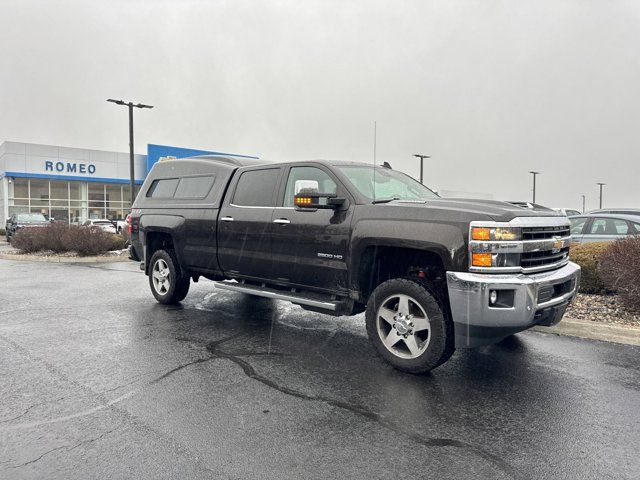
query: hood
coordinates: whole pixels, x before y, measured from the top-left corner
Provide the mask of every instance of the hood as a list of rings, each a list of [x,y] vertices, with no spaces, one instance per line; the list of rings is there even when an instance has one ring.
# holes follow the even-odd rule
[[[34,226],[34,227],[50,225],[52,223],[48,221],[35,221],[33,222],[18,222],[17,221],[16,226],[23,227],[30,227]]]
[[[490,217],[493,221],[506,222],[518,217],[539,217],[543,216],[560,217],[565,217],[562,214],[545,207],[537,206],[534,208],[527,208],[521,207],[505,202],[490,200],[445,198],[441,198],[420,202],[394,201],[389,203],[398,206],[402,205],[406,206],[424,208],[440,209],[469,214],[480,217]]]

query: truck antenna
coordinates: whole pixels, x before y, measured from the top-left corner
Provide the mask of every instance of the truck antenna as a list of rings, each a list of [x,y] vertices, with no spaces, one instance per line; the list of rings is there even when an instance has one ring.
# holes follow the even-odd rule
[[[376,161],[377,133],[377,121],[374,121],[374,129],[373,150],[373,198],[374,204],[376,199],[375,191],[376,185],[375,186],[376,165]]]

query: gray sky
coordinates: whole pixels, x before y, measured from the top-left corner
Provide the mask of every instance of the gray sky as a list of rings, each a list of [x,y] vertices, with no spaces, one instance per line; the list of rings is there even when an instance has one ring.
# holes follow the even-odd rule
[[[415,153],[430,154],[425,183],[437,189],[489,192],[501,199],[531,199],[531,169],[539,170],[538,202],[551,206],[579,207],[581,193],[587,194],[587,208],[597,208],[597,181],[605,181],[605,206],[640,206],[640,52],[640,1],[540,1],[326,1],[48,1],[0,0],[2,67],[0,71],[0,139],[123,151],[128,149],[126,109],[104,102],[109,96],[153,104],[156,109],[136,112],[136,151],[144,154],[147,142],[259,155],[272,160],[327,158],[371,161],[374,119],[378,124],[378,160],[418,177]]]

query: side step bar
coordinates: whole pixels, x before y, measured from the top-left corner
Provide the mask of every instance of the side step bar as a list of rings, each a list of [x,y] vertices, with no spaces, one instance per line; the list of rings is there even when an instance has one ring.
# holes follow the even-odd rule
[[[263,297],[287,301],[297,304],[303,305],[324,310],[335,311],[339,310],[342,306],[342,302],[338,300],[334,301],[323,301],[310,298],[293,292],[288,294],[276,290],[272,290],[265,287],[252,286],[238,283],[220,282],[214,282],[215,287],[220,289],[244,293]]]

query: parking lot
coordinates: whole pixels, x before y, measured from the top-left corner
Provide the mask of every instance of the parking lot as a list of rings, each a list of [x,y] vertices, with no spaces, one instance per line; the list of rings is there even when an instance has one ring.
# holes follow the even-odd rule
[[[527,331],[480,350],[456,352],[451,361],[428,375],[416,376],[399,373],[377,358],[366,337],[363,316],[335,318],[302,310],[296,306],[216,290],[206,279],[195,285],[181,306],[168,307],[157,304],[149,292],[147,280],[135,262],[104,264],[56,264],[0,260],[0,479],[37,478],[76,479],[95,478],[489,478],[636,478],[640,467],[640,348]]]

